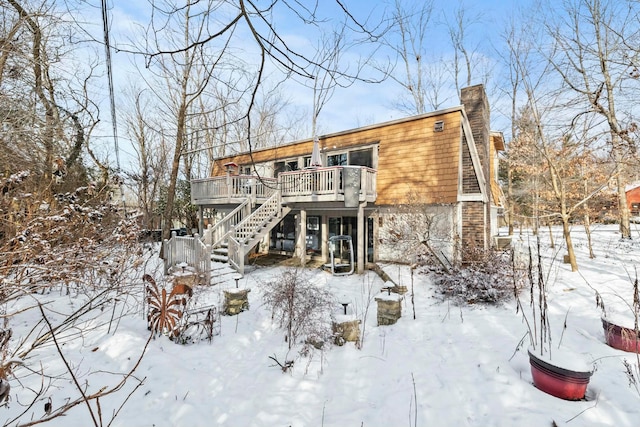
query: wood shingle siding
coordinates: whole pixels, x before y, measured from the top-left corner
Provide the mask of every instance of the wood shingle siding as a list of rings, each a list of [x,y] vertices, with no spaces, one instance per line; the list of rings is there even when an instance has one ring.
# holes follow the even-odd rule
[[[461,113],[459,108],[454,108],[435,115],[424,115],[411,118],[329,135],[320,138],[321,151],[325,154],[342,151],[368,145],[377,145],[378,149],[377,157],[378,161],[374,167],[377,171],[377,205],[388,205],[414,201],[417,195],[422,203],[455,203],[457,199],[459,158],[461,127]],[[261,163],[311,155],[313,140],[306,140],[291,144],[255,151],[252,156],[245,154],[223,158],[216,161],[211,176],[225,175],[226,171],[223,165],[231,161],[241,166],[253,163]],[[434,124],[439,121],[445,122],[443,132],[434,132]]]

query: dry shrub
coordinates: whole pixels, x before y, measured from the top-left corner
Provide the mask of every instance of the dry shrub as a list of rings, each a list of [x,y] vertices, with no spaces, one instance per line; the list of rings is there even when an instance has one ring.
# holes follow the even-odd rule
[[[91,402],[119,391],[128,380],[142,384],[133,375],[147,347],[140,349],[140,355],[133,368],[119,376],[115,384],[106,384],[96,392],[87,393],[86,378],[98,371],[81,372],[71,368],[62,347],[69,341],[83,339],[88,334],[104,328],[107,334],[116,332],[121,318],[139,312],[142,290],[135,276],[140,274],[152,254],[144,254],[136,240],[138,233],[134,218],[125,218],[118,206],[111,203],[107,186],[101,190],[91,186],[83,186],[69,192],[56,194],[32,192],[37,186],[29,182],[30,174],[26,172],[13,175],[0,182],[0,307],[11,307],[11,300],[26,296],[31,305],[11,314],[0,310],[4,321],[0,334],[0,403],[9,388],[22,396],[19,405],[24,408],[22,413],[14,413],[15,419],[7,421],[7,425],[31,425],[62,416],[71,409],[82,404],[94,415]],[[77,399],[56,400],[41,418],[34,419],[35,407],[59,388],[59,383],[74,383],[82,396]],[[25,333],[10,340],[1,338],[10,335],[13,316],[29,310],[37,310],[41,320]],[[35,293],[51,293],[54,289],[66,294],[70,302],[68,311],[52,310],[45,304],[41,304]],[[52,372],[48,361],[43,363],[39,349],[56,348],[59,357],[68,368],[67,372]],[[34,388],[26,385],[34,374],[42,375],[41,388]],[[106,425],[98,408],[99,423],[95,420],[94,424]]]
[[[302,270],[297,269],[286,270],[279,276],[264,285],[264,292],[263,299],[265,304],[272,312],[272,318],[278,321],[280,326],[287,332],[285,338],[290,350],[300,337],[304,339],[305,345],[328,342],[332,336],[331,321],[331,313],[336,304],[333,296],[328,289],[322,287],[312,283],[304,276]]]
[[[450,274],[442,272],[436,276],[435,282],[438,292],[458,303],[466,304],[485,303],[494,304],[506,301],[514,295],[514,283],[520,281],[519,277],[514,277],[514,270],[512,266],[512,250],[500,251],[493,249],[469,249],[463,258],[467,261],[460,267],[455,267]]]
[[[101,191],[89,186],[78,188],[74,191],[47,197],[41,197],[28,192],[25,187],[27,175],[18,174],[1,186],[5,194],[0,203],[0,215],[5,226],[0,229],[5,243],[0,246],[0,277],[3,281],[3,293],[0,298],[4,301],[26,292],[43,291],[61,285],[67,288],[87,285],[90,281],[94,285],[117,285],[124,265],[132,259],[131,255],[139,250],[136,244],[137,227],[134,219],[123,219],[117,207],[109,202],[106,188]]]

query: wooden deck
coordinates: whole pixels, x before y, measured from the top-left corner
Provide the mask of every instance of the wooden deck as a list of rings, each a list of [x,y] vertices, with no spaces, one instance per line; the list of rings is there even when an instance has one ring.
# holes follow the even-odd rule
[[[376,201],[376,179],[377,171],[371,168],[356,166],[339,166],[335,167],[316,168],[280,173],[278,178],[267,178],[250,175],[232,175],[193,180],[191,184],[191,204],[202,206],[237,204],[241,203],[249,198],[253,202],[259,204],[265,201],[276,191],[280,191],[283,204],[292,203],[321,202],[343,202],[349,207],[356,207],[358,202],[372,202]],[[348,206],[355,202],[356,206]]]

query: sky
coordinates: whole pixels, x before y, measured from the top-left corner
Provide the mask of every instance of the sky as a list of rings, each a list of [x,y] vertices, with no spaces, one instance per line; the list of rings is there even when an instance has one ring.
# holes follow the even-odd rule
[[[640,414],[640,392],[626,372],[625,361],[637,379],[640,369],[636,355],[607,346],[595,295],[600,293],[610,317],[634,318],[626,304],[632,304],[634,265],[640,257],[640,228],[633,227],[634,240],[621,240],[616,225],[595,225],[591,227],[595,258],[589,259],[586,235],[580,225],[571,230],[581,271],[572,273],[569,265],[560,262],[565,251],[560,227],[553,228],[555,247],[550,246],[549,233],[541,233],[541,250],[547,283],[548,319],[551,333],[551,360],[564,349],[575,353],[573,357],[593,371],[583,400],[566,402],[534,387],[527,351],[530,345],[524,316],[533,321],[527,288],[521,293],[522,310],[518,311],[513,297],[495,305],[461,304],[443,296],[433,281],[436,276],[420,269],[412,276],[407,265],[382,264],[382,268],[396,282],[410,289],[401,300],[402,315],[395,325],[378,326],[375,299],[386,284],[370,270],[365,275],[335,276],[318,268],[302,270],[300,277],[336,297],[331,316],[337,320],[357,319],[361,321],[361,345],[329,346],[300,355],[301,344],[289,349],[283,332],[263,302],[265,291],[288,267],[253,268],[238,284],[249,289],[249,309],[236,316],[218,316],[213,340],[179,346],[163,335],[149,342],[139,366],[120,390],[100,399],[102,425],[117,427],[304,426],[340,427],[349,426],[379,427],[398,426],[523,427],[558,426],[637,427]],[[51,402],[53,415],[64,403],[82,398],[68,373],[70,368],[87,395],[116,385],[136,365],[150,335],[146,327],[141,275],[152,274],[161,282],[162,267],[156,250],[144,251],[146,258],[128,270],[121,287],[131,292],[105,295],[71,325],[61,326],[57,341],[65,362],[51,341],[32,352],[12,373],[10,401],[0,409],[3,422],[19,416],[22,423],[43,420],[45,403]],[[7,307],[13,332],[10,348],[28,347],[47,328],[35,303],[40,302],[51,324],[57,325],[101,287],[69,285],[70,294],[54,287],[50,292],[27,294]],[[217,265],[216,286],[196,286],[190,308],[222,304],[224,290],[236,288],[232,273]],[[93,425],[86,404],[78,404],[64,415],[46,423],[50,426]],[[526,230],[514,234],[514,243],[523,257],[530,242],[535,247],[535,237]],[[284,373],[271,358],[293,361],[293,367]],[[340,302],[349,301],[346,317]],[[92,406],[95,416],[99,413],[94,399]],[[41,394],[27,407],[39,390]]]
[[[410,114],[398,107],[398,99],[404,91],[398,83],[389,78],[380,83],[370,83],[356,82],[347,88],[338,88],[319,116],[319,134],[325,134],[405,117]],[[474,59],[487,73],[487,91],[493,107],[492,126],[494,130],[506,131],[510,128],[504,114],[504,98],[496,88],[502,72],[497,50],[500,25],[521,7],[529,2],[507,0],[485,0],[480,2],[460,1],[470,17],[475,17],[474,23],[467,28],[468,45],[474,52]],[[121,114],[126,110],[128,97],[125,92],[133,84],[144,86],[144,60],[138,55],[131,55],[132,43],[141,44],[139,36],[142,27],[148,23],[151,11],[146,1],[113,1],[108,3],[111,25],[110,40],[115,49],[112,52],[117,111]],[[444,22],[451,19],[452,1],[435,0],[431,19],[433,30],[427,39],[431,45],[425,48],[426,55],[432,55],[434,62],[451,60],[452,54]],[[289,78],[281,86],[290,102],[291,115],[306,117],[299,126],[306,129],[301,137],[311,137],[311,122],[310,115],[313,103],[313,91],[299,83],[302,79]],[[284,8],[275,11],[277,28],[285,41],[307,53],[317,41],[312,28],[301,25],[299,20],[287,15]],[[369,18],[372,22],[393,7],[392,0],[374,2],[358,0],[344,2],[359,21]],[[111,121],[108,107],[105,75],[102,86],[101,123],[99,130],[94,133],[103,144],[105,150],[112,150]],[[87,5],[83,12],[87,26],[97,39],[102,38],[99,8]],[[133,162],[134,152],[129,142],[120,116],[118,129],[120,155],[124,164]],[[322,1],[318,14],[327,18],[325,25],[336,26],[334,16],[343,16],[333,2]],[[443,92],[441,108],[460,105],[449,77],[447,87]],[[396,63],[395,54],[385,46],[376,51],[375,61],[383,66]],[[238,33],[238,39],[245,52],[239,51],[239,56],[248,61],[255,56],[255,49],[241,41],[246,34]],[[343,62],[356,62],[358,54],[372,51],[368,48],[345,54]],[[401,73],[403,65],[397,62],[394,74]],[[380,73],[368,69],[367,74],[379,77]],[[104,53],[101,47],[95,51],[103,57]],[[473,79],[472,84],[480,83],[480,79]],[[331,10],[325,5],[333,5]]]

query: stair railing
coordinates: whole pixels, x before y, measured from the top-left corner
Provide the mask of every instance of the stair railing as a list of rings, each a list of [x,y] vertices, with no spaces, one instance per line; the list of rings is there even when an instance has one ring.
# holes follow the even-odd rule
[[[261,205],[249,215],[233,227],[227,238],[228,248],[228,256],[229,262],[239,273],[244,274],[244,262],[246,253],[252,249],[257,242],[250,243],[251,240],[270,220],[281,216],[281,196],[279,191],[276,191]]]
[[[281,204],[281,197],[279,192],[275,192],[267,200],[239,223],[235,225],[234,230],[231,234],[241,244],[246,245],[255,234],[260,231],[262,227],[268,223],[272,218],[280,216]]]
[[[227,239],[233,230],[233,226],[240,223],[245,218],[251,214],[251,201],[248,197],[245,201],[229,213],[222,219],[212,226],[208,227],[203,236],[204,243],[209,245],[213,248],[218,246]]]

